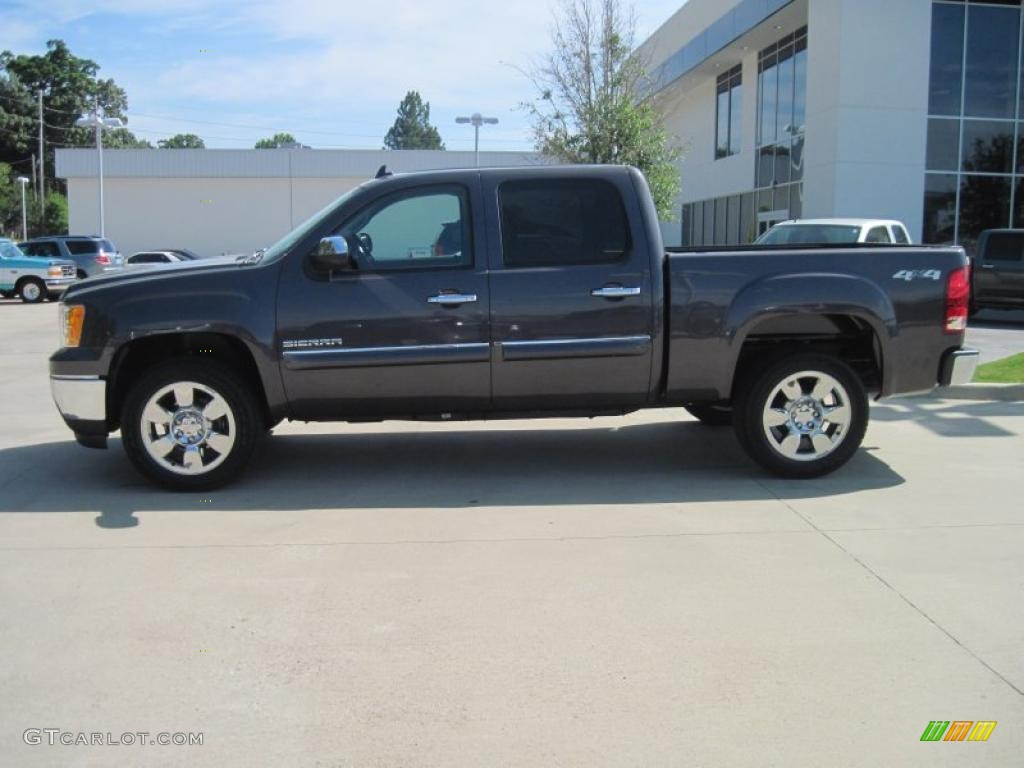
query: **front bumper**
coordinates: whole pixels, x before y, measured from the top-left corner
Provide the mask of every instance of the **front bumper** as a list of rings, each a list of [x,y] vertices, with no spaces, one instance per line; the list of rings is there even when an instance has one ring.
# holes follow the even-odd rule
[[[64,277],[60,278],[51,278],[44,280],[48,291],[52,293],[60,293],[66,290],[71,285],[78,281],[78,277]]]
[[[979,351],[972,349],[963,348],[953,350],[947,353],[943,360],[940,370],[939,382],[940,386],[950,386],[966,384],[972,380],[979,361]]]
[[[74,431],[77,442],[88,447],[105,448],[107,435],[106,404],[106,381],[97,376],[51,375],[50,379],[52,396],[65,422]]]

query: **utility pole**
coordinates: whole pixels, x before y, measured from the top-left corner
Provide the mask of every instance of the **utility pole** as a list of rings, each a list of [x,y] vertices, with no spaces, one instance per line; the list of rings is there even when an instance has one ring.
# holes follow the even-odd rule
[[[28,240],[27,227],[26,200],[26,196],[25,189],[26,185],[29,181],[28,177],[22,176],[17,177],[17,182],[20,186],[22,214],[22,240]]]
[[[45,222],[45,156],[43,110],[43,92],[41,88],[38,93],[39,133],[39,155],[40,159],[39,178],[39,195],[40,217],[41,222]]]

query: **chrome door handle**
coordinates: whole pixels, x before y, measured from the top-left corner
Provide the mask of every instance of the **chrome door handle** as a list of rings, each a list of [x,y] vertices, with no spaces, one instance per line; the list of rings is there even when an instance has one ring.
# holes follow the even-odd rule
[[[445,305],[459,305],[467,303],[474,303],[478,301],[477,295],[473,294],[464,294],[452,293],[450,294],[440,294],[431,296],[427,299],[427,303]]]
[[[591,295],[595,297],[606,298],[621,298],[641,295],[641,287],[611,286],[606,286],[599,289],[592,290]]]

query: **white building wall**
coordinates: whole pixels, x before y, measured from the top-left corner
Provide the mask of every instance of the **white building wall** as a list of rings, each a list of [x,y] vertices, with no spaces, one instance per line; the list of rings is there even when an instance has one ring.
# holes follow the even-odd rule
[[[758,52],[805,23],[808,27],[808,72],[803,217],[893,217],[905,221],[916,240],[922,235],[932,0],[797,0],[660,92],[658,102],[669,131],[689,147],[681,166],[681,204],[752,191],[755,185]],[[690,0],[640,48],[641,52],[656,67],[737,4],[732,0]],[[716,76],[741,61],[743,65],[743,141],[740,155],[715,161]],[[677,222],[662,226],[668,242],[678,241],[681,229]]]
[[[804,216],[837,216],[897,218],[904,221],[917,241],[922,233],[930,51],[931,0],[811,0],[809,9],[807,127],[805,166]]]
[[[737,63],[743,64],[742,136],[740,153],[726,158],[716,159],[716,110],[717,76],[705,78],[688,91],[669,95],[660,103],[669,133],[680,141],[687,151],[680,164],[681,186],[680,205],[719,196],[748,192],[753,188],[755,155],[757,96],[757,53],[753,52],[727,66],[723,65],[717,71],[726,71]]]
[[[248,252],[272,244],[298,224],[365,179],[209,178],[162,178],[158,180],[135,178],[110,178],[104,182],[106,234],[125,256],[140,250],[177,247],[190,249],[204,256]],[[69,232],[73,234],[93,234],[99,231],[96,180],[87,178],[68,179]]]

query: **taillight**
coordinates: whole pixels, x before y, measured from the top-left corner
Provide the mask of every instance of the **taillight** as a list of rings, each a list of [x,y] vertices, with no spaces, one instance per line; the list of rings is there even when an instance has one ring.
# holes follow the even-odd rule
[[[969,310],[970,294],[970,266],[965,266],[953,270],[948,276],[946,292],[946,305],[944,331],[948,334],[957,334],[966,331]]]
[[[113,264],[110,257],[106,252],[100,251],[95,258],[96,263],[106,266]]]

